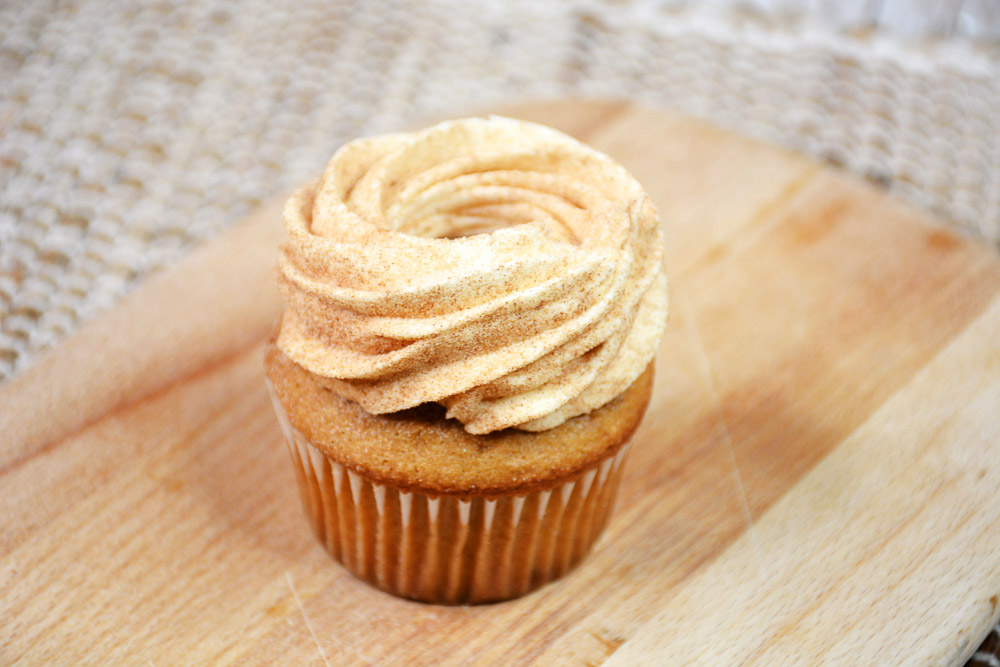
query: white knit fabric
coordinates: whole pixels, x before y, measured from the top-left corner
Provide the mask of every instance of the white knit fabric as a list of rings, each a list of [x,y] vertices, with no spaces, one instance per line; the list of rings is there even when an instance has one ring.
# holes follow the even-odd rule
[[[802,21],[761,22],[750,12],[695,11],[682,2],[538,2],[527,0],[477,4],[456,0],[361,2],[314,0],[286,4],[267,0],[34,2],[0,4],[0,254],[0,379],[26,366],[34,356],[63,338],[80,320],[113,303],[137,280],[242,216],[267,196],[317,174],[334,149],[346,139],[449,113],[527,98],[567,96],[624,97],[701,116],[750,135],[841,164],[980,237],[1000,240],[1000,65],[995,51],[963,39],[904,46],[878,33],[862,40]],[[847,27],[853,14],[841,6]]]

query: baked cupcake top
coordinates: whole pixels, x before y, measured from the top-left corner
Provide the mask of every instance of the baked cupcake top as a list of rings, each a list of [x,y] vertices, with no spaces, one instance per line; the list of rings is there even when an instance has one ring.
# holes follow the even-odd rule
[[[647,367],[655,352],[666,321],[667,299],[662,234],[655,208],[634,178],[614,160],[551,128],[508,118],[452,120],[415,133],[395,134],[354,141],[337,151],[321,179],[298,190],[285,205],[287,240],[279,258],[279,283],[288,305],[276,344],[290,359],[319,378],[324,385],[375,415],[394,412],[437,401],[472,434],[486,433],[512,426],[533,432],[550,429],[577,415],[593,411],[625,391]]]

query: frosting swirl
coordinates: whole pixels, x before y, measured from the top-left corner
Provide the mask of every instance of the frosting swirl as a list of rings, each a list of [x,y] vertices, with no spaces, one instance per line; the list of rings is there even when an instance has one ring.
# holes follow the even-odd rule
[[[539,432],[597,408],[619,395],[641,374],[654,355],[666,321],[667,302],[662,233],[655,208],[636,180],[614,160],[551,128],[506,118],[447,121],[420,132],[388,135],[350,142],[335,153],[321,179],[298,190],[286,203],[284,215],[288,239],[279,256],[279,284],[288,305],[276,344],[288,357],[323,380],[328,387],[374,414],[393,412],[435,400],[474,434],[510,427]]]

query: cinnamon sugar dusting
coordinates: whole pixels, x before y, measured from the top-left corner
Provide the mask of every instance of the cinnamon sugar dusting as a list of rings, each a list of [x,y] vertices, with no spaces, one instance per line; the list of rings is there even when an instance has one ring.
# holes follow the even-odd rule
[[[417,133],[387,135],[348,143],[335,154],[321,179],[296,191],[284,207],[288,240],[279,257],[279,283],[288,305],[276,344],[287,356],[373,415],[393,412],[437,401],[471,433],[486,433],[510,427],[539,432],[600,407],[623,392],[641,374],[655,353],[667,316],[666,278],[662,269],[663,240],[656,210],[634,177],[608,157],[550,128],[511,119],[494,117],[446,122]]]

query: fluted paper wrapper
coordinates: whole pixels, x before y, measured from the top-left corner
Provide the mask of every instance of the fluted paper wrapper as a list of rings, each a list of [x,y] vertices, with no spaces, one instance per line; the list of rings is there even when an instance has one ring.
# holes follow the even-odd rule
[[[583,558],[600,535],[611,511],[628,444],[570,480],[541,491],[497,497],[467,496],[437,496],[377,483],[329,458],[291,425],[278,399],[273,400],[291,455],[305,511],[316,535],[328,552],[354,575],[383,590],[402,597],[436,603],[465,604],[503,600],[518,597],[566,573]]]

